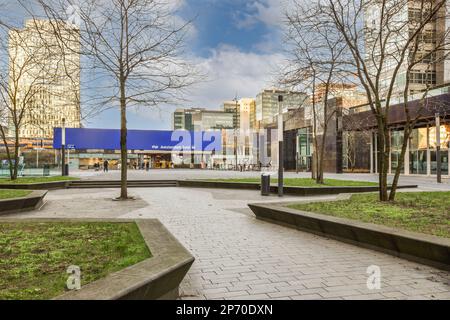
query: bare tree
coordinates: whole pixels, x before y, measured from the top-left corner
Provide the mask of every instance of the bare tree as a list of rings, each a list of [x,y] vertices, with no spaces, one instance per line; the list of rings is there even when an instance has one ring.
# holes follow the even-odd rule
[[[409,103],[411,100],[411,79],[417,70],[424,74],[433,75],[432,70],[434,65],[447,59],[450,54],[447,48],[450,42],[450,30],[446,30],[441,33],[434,34],[425,26],[412,41],[406,60],[406,68],[405,77],[406,83],[402,95],[402,108],[405,115],[405,120],[402,145],[399,158],[399,164],[403,164],[404,162],[409,139],[419,120],[428,113],[434,114],[436,113],[440,114],[444,106],[438,104],[428,103],[429,91],[432,86],[432,79],[426,78],[425,88],[414,97],[419,100],[418,107],[414,110],[410,110]],[[391,191],[389,195],[389,200],[394,202],[402,166],[398,165],[395,171]],[[426,16],[427,10],[430,10],[429,5],[420,2],[420,12],[426,13],[416,16],[410,23],[419,25]],[[445,15],[440,9],[432,19],[433,20],[445,21]]]
[[[370,140],[373,131],[367,130],[370,123],[369,117],[351,117],[351,124],[343,122],[344,127],[343,130],[343,159],[347,164],[347,170],[354,173],[356,169],[362,169],[357,167],[358,159],[361,157],[362,148],[365,148]],[[347,108],[342,111],[343,119],[352,115],[351,108]]]
[[[348,64],[345,60],[346,46],[342,36],[333,25],[328,22],[328,16],[322,12],[319,1],[306,3],[298,0],[294,0],[291,9],[285,14],[286,34],[286,46],[290,59],[287,67],[283,70],[282,83],[292,87],[301,87],[302,91],[309,92],[311,96],[310,100],[312,111],[314,155],[314,167],[313,174],[318,184],[324,184],[324,166],[325,144],[330,121],[336,114],[336,109],[330,106],[330,98],[338,92],[344,85],[348,76],[346,69]]]
[[[20,149],[20,142],[26,128],[32,128],[38,125],[39,111],[44,109],[42,97],[51,97],[47,87],[58,81],[57,72],[58,66],[61,62],[57,47],[53,46],[49,43],[42,40],[37,34],[45,32],[39,21],[30,20],[24,32],[4,22],[0,22],[1,32],[4,36],[0,39],[0,50],[4,59],[1,64],[0,71],[0,113],[1,119],[0,136],[4,145],[9,166],[11,180],[16,180],[18,176]]]
[[[121,135],[120,141],[121,151],[121,189],[120,200],[128,200],[127,181],[128,152],[127,147],[127,109],[136,106],[152,107],[178,100],[184,89],[198,80],[195,68],[183,59],[183,45],[191,22],[181,22],[174,15],[176,1],[161,0],[79,0],[75,4],[68,0],[38,0],[51,21],[65,20],[69,18],[66,13],[68,8],[73,8],[77,16],[75,20],[78,22],[81,42],[80,53],[92,63],[92,70],[96,79],[93,89],[97,89],[97,105],[120,107]],[[54,32],[64,45],[65,40],[56,23]]]
[[[420,37],[427,31],[427,27],[438,19],[442,19],[442,11],[447,0],[324,0],[322,4],[323,9],[328,15],[331,21],[342,35],[354,60],[355,68],[360,82],[366,93],[370,107],[376,119],[378,134],[378,160],[380,192],[379,196],[381,201],[395,200],[396,182],[388,196],[388,184],[387,177],[389,165],[389,155],[391,151],[389,120],[390,107],[394,98],[402,93],[405,97],[405,107],[411,92],[410,88],[406,88],[399,85],[399,80],[404,79],[408,84],[407,77],[411,74],[412,66],[420,59],[414,58],[415,44],[420,43]],[[401,165],[396,172],[395,181],[398,181]],[[405,130],[405,140],[409,138],[410,130]]]

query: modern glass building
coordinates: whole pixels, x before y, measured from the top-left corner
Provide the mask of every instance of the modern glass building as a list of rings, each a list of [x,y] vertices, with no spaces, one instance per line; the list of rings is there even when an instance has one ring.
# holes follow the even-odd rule
[[[394,130],[390,131],[391,143],[390,164],[389,173],[394,173],[398,166],[401,166],[401,173],[408,175],[433,175],[437,174],[437,160],[436,127],[433,123],[424,127],[414,129],[409,139],[404,161],[403,164],[399,162],[400,155],[404,138],[404,130]],[[441,142],[440,156],[441,160],[441,171],[443,175],[449,175],[450,155],[449,142],[450,144],[450,124],[443,124],[438,130]],[[370,146],[371,154],[371,163],[370,170],[373,174],[378,172],[378,157],[376,133],[372,133]]]
[[[268,125],[272,123],[279,112],[278,107],[278,96],[282,95],[284,100],[283,103],[283,108],[285,112],[290,109],[296,109],[302,106],[307,98],[307,94],[300,92],[295,92],[280,90],[264,90],[256,96],[256,109],[255,120],[261,123],[261,127]]]
[[[184,130],[193,131],[210,130],[229,129],[233,129],[235,120],[233,113],[217,110],[207,110],[203,108],[194,108],[190,109],[177,109],[173,114],[172,123],[173,130]]]
[[[398,104],[391,105],[389,113],[390,137],[391,147],[389,173],[393,173],[401,165],[401,173],[408,175],[435,175],[437,171],[437,146],[438,134],[440,139],[440,153],[441,171],[443,175],[449,175],[450,157],[450,85],[428,91],[428,97],[424,100],[417,96],[412,96],[407,106],[412,118],[418,117],[418,121],[407,142],[407,148],[404,160],[401,164],[399,160],[404,138],[405,116],[404,107],[400,100]],[[370,140],[368,144],[368,151],[370,155],[370,172],[377,173],[378,169],[377,132],[375,119],[368,105],[350,108],[350,114],[343,117],[344,130],[356,132],[370,132]],[[363,148],[358,153],[366,153]],[[436,127],[437,120],[439,120],[440,126]]]

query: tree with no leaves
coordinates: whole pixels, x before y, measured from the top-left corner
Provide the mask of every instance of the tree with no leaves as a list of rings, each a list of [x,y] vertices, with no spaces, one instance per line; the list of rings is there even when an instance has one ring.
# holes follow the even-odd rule
[[[25,30],[21,30],[9,23],[0,21],[1,34],[0,45],[0,54],[2,58],[0,69],[0,137],[4,145],[9,166],[10,180],[17,180],[19,169],[20,144],[26,130],[31,128],[42,130],[39,126],[40,113],[46,108],[45,102],[55,97],[49,88],[58,83],[61,69],[64,63],[59,47],[46,39],[49,30],[38,20],[31,19],[27,23]]]
[[[120,136],[121,158],[121,189],[120,200],[128,200],[127,181],[128,152],[127,147],[127,110],[131,107],[154,107],[179,100],[183,90],[198,80],[199,75],[193,66],[183,59],[183,45],[190,26],[190,21],[185,22],[175,16],[177,1],[165,0],[81,0],[74,2],[66,0],[38,0],[50,21],[69,20],[78,24],[81,44],[80,53],[91,63],[93,75],[97,80],[91,90],[96,90],[97,97],[95,98],[97,106],[117,106],[120,111],[121,132]],[[54,32],[64,45],[65,40],[56,23]]]
[[[328,17],[322,10],[319,2],[314,1],[307,3],[298,0],[294,0],[289,10],[285,14],[286,38],[286,48],[289,58],[289,62],[282,72],[281,81],[284,85],[297,88],[310,94],[310,101],[312,113],[314,157],[314,177],[319,185],[324,183],[324,160],[326,139],[330,121],[336,114],[336,109],[329,105],[331,97],[348,82],[349,77],[346,45],[342,36],[334,26],[328,22]]]
[[[323,10],[327,13],[329,20],[341,34],[353,58],[356,73],[360,82],[366,93],[371,110],[376,120],[378,135],[377,134],[379,181],[380,189],[379,196],[381,201],[395,200],[396,186],[402,165],[397,168],[394,179],[394,184],[389,195],[387,178],[391,148],[389,121],[390,108],[395,97],[404,97],[405,112],[408,113],[407,103],[412,91],[408,85],[410,77],[417,64],[424,64],[424,58],[428,55],[433,56],[437,51],[445,49],[445,44],[430,46],[425,54],[419,54],[425,34],[433,28],[427,28],[438,20],[446,20],[445,9],[446,0],[325,0],[321,2]],[[404,154],[415,115],[410,117],[406,126],[402,155]],[[422,88],[425,102],[427,88]],[[402,87],[399,81],[403,81],[407,84]]]

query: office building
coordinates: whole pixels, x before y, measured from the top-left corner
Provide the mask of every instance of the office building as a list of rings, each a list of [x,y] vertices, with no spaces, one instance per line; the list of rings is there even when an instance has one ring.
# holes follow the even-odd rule
[[[423,101],[422,93],[410,96],[407,107],[411,114],[415,114],[420,110],[418,121],[408,141],[404,162],[399,161],[404,135],[405,113],[402,99],[394,100],[391,104],[388,116],[388,125],[390,130],[391,148],[389,166],[389,173],[394,173],[397,167],[401,166],[401,173],[408,175],[436,175],[438,162],[437,155],[437,135],[440,135],[441,149],[440,153],[441,171],[443,175],[448,176],[450,163],[450,125],[448,118],[450,111],[450,85],[429,90],[427,98]],[[350,113],[342,118],[343,130],[357,136],[356,141],[365,141],[365,143],[358,145],[353,152],[357,154],[359,159],[366,159],[355,166],[357,170],[363,169],[373,173],[378,173],[377,122],[368,105],[362,105],[349,109]],[[440,127],[436,129],[436,114],[440,119]],[[344,145],[344,155],[346,148],[353,148],[351,144]],[[349,164],[344,163],[344,167]]]
[[[398,71],[393,89],[393,95],[402,95],[408,81],[408,94],[412,95],[430,88],[438,87],[450,82],[450,58],[443,59],[448,53],[448,48],[436,51],[436,44],[448,43],[448,32],[450,25],[448,14],[450,7],[449,0],[441,11],[427,23],[419,37],[417,51],[412,44],[405,54],[406,58]],[[399,6],[397,14],[389,19],[391,26],[390,33],[384,33],[383,38],[389,37],[387,46],[382,51],[378,37],[379,21],[381,6],[380,2],[372,1],[366,6],[365,17],[365,40],[366,52],[370,52],[366,57],[370,72],[374,77],[378,72],[381,59],[383,59],[383,67],[380,79],[380,93],[382,98],[386,98],[392,78],[401,54],[400,50],[407,45],[406,43],[417,24],[427,17],[432,1],[409,1],[395,5]],[[411,69],[409,79],[407,79],[408,60],[414,51],[417,62]]]
[[[273,122],[274,118],[279,112],[278,107],[278,98],[281,94],[283,97],[283,107],[285,111],[292,109],[296,109],[302,106],[307,98],[306,93],[286,91],[284,90],[270,89],[272,90],[264,90],[256,96],[255,117],[255,123],[260,123],[261,128],[262,127],[269,124]]]
[[[223,105],[223,108],[224,112],[231,113],[233,114],[233,124],[234,128],[238,128],[240,124],[240,105],[238,100],[231,100],[229,101],[225,101]]]
[[[175,130],[204,131],[213,130],[230,129],[234,129],[234,115],[231,113],[218,110],[208,110],[204,108],[193,108],[189,109],[177,109],[173,114],[172,120],[173,122],[172,128]]]
[[[58,42],[58,38],[54,35],[52,22],[48,20],[27,20],[24,29],[15,29],[9,32],[9,76],[10,90],[17,94],[16,105],[25,112],[19,134],[20,138],[52,138],[54,127],[61,127],[64,118],[66,127],[79,128],[81,124],[80,105],[80,45],[79,32],[75,26],[62,22],[57,22],[63,38],[66,42],[63,48]],[[14,128],[10,121],[9,125],[10,129]],[[18,73],[19,69],[25,72]]]

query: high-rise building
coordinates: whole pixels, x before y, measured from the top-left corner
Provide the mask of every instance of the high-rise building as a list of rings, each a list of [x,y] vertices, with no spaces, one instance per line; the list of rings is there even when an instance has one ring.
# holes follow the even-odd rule
[[[281,95],[283,96],[283,109],[286,111],[290,109],[295,109],[301,107],[307,98],[308,98],[306,94],[301,92],[296,92],[274,89],[264,90],[257,95],[255,109],[255,123],[260,123],[262,126],[267,125],[273,122],[274,118],[279,112],[278,101],[278,96]]]
[[[253,151],[251,147],[253,142],[253,130],[256,126],[256,103],[255,99],[251,98],[244,98],[239,100],[239,121],[238,140],[237,155],[239,160],[242,160],[237,163],[244,164],[252,164],[255,158],[252,151]]]
[[[207,110],[203,108],[193,108],[189,109],[177,109],[173,114],[173,129],[176,130],[202,131],[226,129],[233,129],[234,125],[234,115],[231,113],[218,110]]]
[[[395,15],[387,19],[390,26],[390,32],[384,34],[382,41],[386,42],[385,48],[381,50],[379,37],[381,3],[377,1],[371,1],[367,4],[365,14],[365,34],[366,58],[370,73],[375,77],[378,72],[380,61],[383,60],[383,66],[380,79],[380,92],[382,99],[386,97],[395,69],[402,54],[400,50],[405,47],[410,36],[421,22],[428,17],[431,6],[435,4],[434,0],[422,1],[416,1],[412,0],[391,4],[397,6]],[[448,43],[448,34],[450,26],[450,19],[447,18],[450,11],[450,0],[441,10],[441,11],[426,24],[419,37],[415,58],[418,62],[411,69],[409,78],[407,81],[407,73],[409,57],[415,52],[413,43],[405,53],[406,57],[397,74],[392,92],[395,96],[402,95],[408,80],[408,95],[415,94],[450,82],[450,61],[448,57],[448,45],[446,50],[436,50],[437,43]]]
[[[223,105],[223,107],[224,111],[228,113],[232,113],[234,118],[233,119],[234,128],[238,128],[240,124],[240,107],[239,102],[236,98],[236,100],[225,101]]]
[[[9,83],[10,89],[17,94],[16,103],[25,112],[19,132],[20,138],[52,138],[54,127],[61,127],[64,119],[66,127],[77,128],[81,126],[80,103],[80,45],[79,32],[76,26],[63,22],[58,22],[46,20],[27,20],[24,29],[15,29],[9,32]],[[61,38],[65,41],[64,46],[60,45],[58,38],[53,33],[56,24],[61,33]],[[11,121],[8,127],[13,128]]]
[[[341,104],[343,108],[348,108],[367,103],[367,98],[366,94],[360,91],[357,85],[353,84],[343,83],[330,83],[328,89],[328,99],[337,98],[342,98]],[[317,103],[323,102],[326,92],[326,84],[319,84],[316,89],[315,98]]]
[[[241,130],[248,131],[251,129],[255,128],[256,116],[256,103],[255,99],[249,98],[244,98],[240,100],[239,101],[239,127]]]
[[[191,131],[193,130],[192,121],[192,114],[186,109],[176,109],[173,114],[172,117],[172,126],[173,130],[187,130]]]

